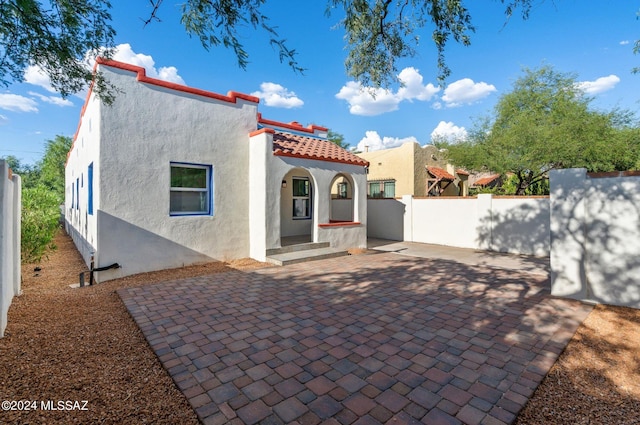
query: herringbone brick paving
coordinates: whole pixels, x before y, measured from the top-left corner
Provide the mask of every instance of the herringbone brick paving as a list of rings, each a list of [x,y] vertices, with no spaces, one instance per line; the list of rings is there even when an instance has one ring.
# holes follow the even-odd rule
[[[354,256],[247,272],[237,271],[118,291],[122,299],[166,369],[188,399],[204,424],[283,424],[369,424],[390,423],[465,424],[511,424],[591,308],[577,302],[549,297],[548,280],[540,276],[386,253]]]

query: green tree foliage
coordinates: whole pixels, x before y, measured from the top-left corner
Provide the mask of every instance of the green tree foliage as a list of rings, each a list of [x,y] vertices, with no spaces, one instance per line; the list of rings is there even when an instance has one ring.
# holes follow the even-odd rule
[[[557,168],[583,167],[590,171],[624,170],[635,167],[638,157],[638,130],[632,126],[634,117],[628,111],[614,110],[607,113],[591,109],[592,100],[581,91],[573,75],[558,72],[547,65],[535,70],[526,69],[523,76],[516,81],[512,92],[503,95],[496,105],[494,119],[485,118],[473,129],[468,140],[447,147],[450,159],[456,164],[476,171],[487,170],[503,174],[513,173],[517,182],[513,193],[520,195],[527,193],[529,187],[547,179],[549,170]]]
[[[109,2],[104,0],[50,0],[45,2],[33,0],[0,0],[0,83],[6,87],[13,81],[22,81],[25,70],[30,65],[37,66],[49,76],[52,86],[64,97],[82,90],[93,79],[92,70],[86,66],[85,59],[100,55],[109,57],[113,43],[115,32],[110,24],[111,19]],[[98,76],[97,85],[107,91],[103,80]]]
[[[14,172],[22,177],[22,228],[21,241],[23,262],[39,262],[47,251],[54,248],[53,239],[58,229],[61,212],[60,205],[64,200],[64,168],[67,152],[71,149],[72,139],[64,136],[57,136],[52,140],[47,140],[44,156],[35,166],[23,165],[20,160],[13,156],[9,156],[5,158]]]
[[[330,130],[328,132],[328,137],[327,135],[328,140],[335,144],[344,149],[348,149],[350,145],[349,143],[345,142],[344,137],[345,136],[341,134]]]
[[[40,174],[40,170],[38,166],[32,166],[28,164],[23,164],[21,160],[14,156],[10,155],[3,158],[8,164],[14,173],[20,175],[23,188],[28,188],[32,187],[36,185],[39,179]]]
[[[97,56],[110,57],[114,44],[115,31],[111,24],[110,3],[105,0],[0,0],[0,83],[6,86],[13,81],[22,81],[25,69],[31,65],[39,66],[50,78],[53,86],[63,97],[79,91],[93,80],[86,63]],[[450,72],[445,59],[445,48],[450,39],[468,46],[475,29],[463,0],[327,0],[326,15],[337,15],[345,32],[347,55],[345,62],[347,73],[363,85],[388,86],[397,79],[397,60],[417,55],[422,35],[426,35],[436,46],[440,80],[444,79]],[[268,41],[275,49],[281,61],[297,72],[305,70],[297,62],[296,53],[278,33],[277,28],[261,10],[268,0],[186,0],[182,6],[181,21],[187,33],[199,39],[205,49],[223,47],[232,49],[235,53],[240,67],[245,68],[250,60],[241,40],[248,37],[247,31],[262,30],[266,32]],[[506,20],[519,9],[524,19],[528,16],[533,0],[499,0],[505,5]],[[108,103],[113,100],[116,91],[98,74],[94,80],[94,91]],[[147,23],[157,20],[156,14],[163,0],[150,0],[152,11]]]
[[[72,144],[72,138],[58,135],[52,140],[46,141],[45,153],[38,165],[40,170],[40,183],[57,195],[60,203],[64,201],[65,180],[65,166],[67,155],[71,148]]]

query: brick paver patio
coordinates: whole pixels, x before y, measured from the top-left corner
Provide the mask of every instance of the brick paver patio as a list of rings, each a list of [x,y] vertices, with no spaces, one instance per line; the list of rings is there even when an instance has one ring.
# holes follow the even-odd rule
[[[248,272],[237,271],[118,291],[124,302],[159,358],[205,424],[241,423],[360,424],[394,423],[461,424],[511,424],[591,309],[579,302],[550,298],[545,277],[386,253],[346,257]]]

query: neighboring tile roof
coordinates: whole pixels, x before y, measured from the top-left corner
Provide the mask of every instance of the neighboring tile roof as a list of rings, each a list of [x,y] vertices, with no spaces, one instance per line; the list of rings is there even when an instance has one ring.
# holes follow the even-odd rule
[[[273,154],[280,156],[287,156],[333,162],[337,162],[364,166],[368,166],[369,162],[327,140],[275,131],[273,137]]]
[[[471,174],[466,171],[461,169],[457,169],[456,172],[456,174],[460,175],[464,175],[468,176]]]
[[[500,174],[495,174],[490,176],[482,178],[478,180],[473,184],[476,186],[483,186],[487,185],[491,183],[495,180],[500,177]]]
[[[435,177],[442,180],[454,181],[455,179],[456,178],[443,169],[436,167],[428,166],[427,168],[428,172],[434,176]]]

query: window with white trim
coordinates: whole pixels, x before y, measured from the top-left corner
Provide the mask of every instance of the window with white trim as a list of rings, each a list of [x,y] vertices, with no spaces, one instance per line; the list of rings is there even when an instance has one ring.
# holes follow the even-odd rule
[[[212,167],[207,165],[180,163],[170,163],[170,215],[178,216],[183,215],[213,215],[212,181]]]
[[[293,219],[307,219],[311,218],[311,196],[310,183],[308,178],[296,177],[292,177],[293,195]]]

